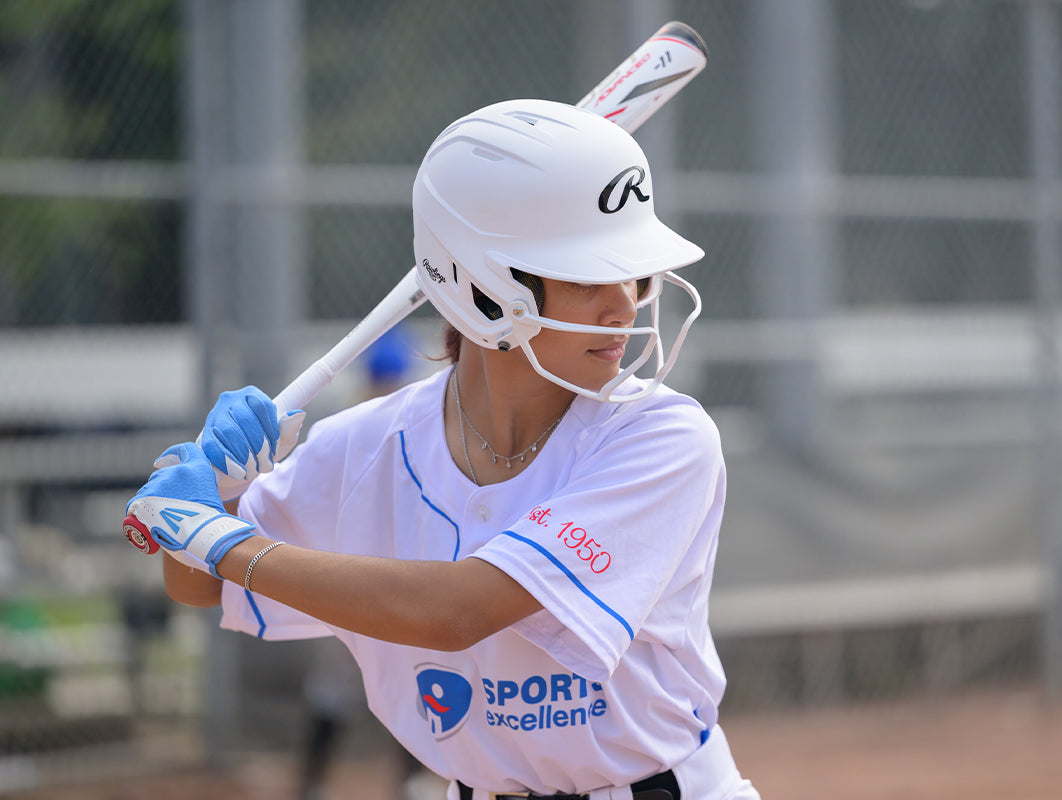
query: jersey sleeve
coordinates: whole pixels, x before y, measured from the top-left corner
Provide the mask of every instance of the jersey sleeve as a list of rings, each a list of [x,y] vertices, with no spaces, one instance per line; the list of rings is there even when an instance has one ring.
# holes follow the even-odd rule
[[[596,442],[576,441],[577,453],[570,476],[548,501],[534,505],[517,522],[473,554],[504,570],[542,603],[544,609],[517,624],[516,630],[570,668],[593,680],[606,680],[661,599],[703,578],[712,565],[699,555],[686,561],[687,554],[712,552],[711,542],[690,550],[698,537],[717,538],[725,495],[725,472],[717,428],[703,410],[691,402],[642,411],[612,426]],[[682,625],[686,618],[678,614],[676,625]]]
[[[315,425],[308,434],[307,441],[271,472],[258,478],[240,499],[239,516],[254,524],[261,535],[311,549],[334,550],[340,504],[337,500],[346,463],[347,441],[337,419],[331,418]],[[315,638],[333,635],[331,630],[321,621],[269,598],[248,591],[241,585],[225,581],[223,586],[221,627],[246,633],[268,640],[285,640]]]

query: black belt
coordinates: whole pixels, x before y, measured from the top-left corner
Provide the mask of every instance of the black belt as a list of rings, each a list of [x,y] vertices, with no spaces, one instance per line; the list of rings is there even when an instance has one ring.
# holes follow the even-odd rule
[[[681,800],[680,790],[673,771],[669,770],[635,783],[631,785],[633,796],[638,800]],[[589,794],[567,794],[545,795],[530,794],[526,800],[587,800]],[[460,800],[473,800],[473,789],[458,781],[459,795]],[[509,795],[501,793],[495,795],[496,800],[523,800],[524,795]]]

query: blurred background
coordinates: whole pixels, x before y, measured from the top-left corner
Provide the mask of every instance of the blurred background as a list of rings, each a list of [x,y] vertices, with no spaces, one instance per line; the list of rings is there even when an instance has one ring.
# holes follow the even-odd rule
[[[3,0],[0,4],[0,794],[311,749],[316,679],[328,657],[309,644],[273,645],[217,631],[213,613],[173,607],[162,593],[160,563],[136,553],[120,535],[125,503],[169,443],[194,437],[217,392],[254,382],[272,395],[334,343],[413,265],[409,195],[418,161],[436,134],[457,116],[494,101],[525,96],[575,102],[665,21],[679,19],[699,30],[712,52],[708,69],[636,134],[653,165],[658,215],[705,248],[707,258],[683,271],[699,288],[706,308],[669,383],[699,399],[719,424],[728,461],[729,493],[713,596],[713,627],[731,681],[723,714],[946,696],[979,687],[1025,687],[1052,701],[1062,688],[1062,4],[1053,0],[257,0]],[[358,362],[309,408],[313,420],[368,395],[374,375]],[[347,745],[374,747],[384,736],[353,697],[341,700]],[[415,354],[439,355],[437,318],[422,308],[403,330]],[[438,368],[420,355],[403,362],[403,379]]]

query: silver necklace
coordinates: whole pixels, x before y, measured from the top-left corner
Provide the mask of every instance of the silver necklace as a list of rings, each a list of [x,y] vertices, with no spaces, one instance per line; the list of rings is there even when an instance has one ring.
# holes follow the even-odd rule
[[[570,402],[559,417],[551,423],[535,441],[521,452],[510,456],[501,455],[495,451],[486,438],[479,432],[466,415],[461,404],[459,385],[455,368],[453,374],[453,378],[455,402],[460,416],[463,421],[482,442],[481,448],[489,451],[492,457],[492,464],[496,464],[499,458],[506,462],[506,467],[511,469],[513,460],[519,459],[522,464],[528,453],[537,453],[538,446],[545,438],[553,432],[560,423],[570,407]],[[474,482],[479,485],[469,456],[464,429],[464,424],[461,428],[462,444],[466,462]]]
[[[480,485],[469,456],[463,420],[466,420],[460,401],[459,393],[456,380],[456,367],[453,372],[453,380],[455,401],[462,421],[459,423],[460,431],[460,435],[463,451],[470,476],[474,484]]]

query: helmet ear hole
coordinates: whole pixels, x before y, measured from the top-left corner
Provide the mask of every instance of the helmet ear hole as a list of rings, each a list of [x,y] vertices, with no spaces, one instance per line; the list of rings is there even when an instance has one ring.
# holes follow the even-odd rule
[[[500,319],[504,314],[501,306],[481,291],[475,284],[471,284],[471,287],[474,303],[478,310],[488,319],[492,321]]]
[[[545,297],[544,284],[543,280],[538,276],[530,274],[518,269],[510,267],[510,271],[514,279],[528,288],[532,293],[535,299],[537,310],[539,314],[543,313]]]

